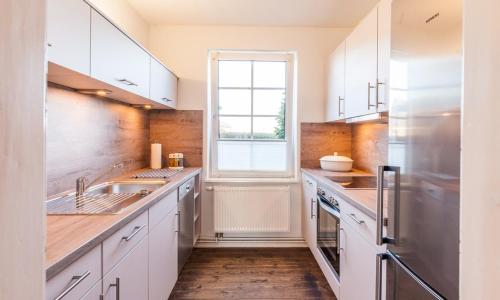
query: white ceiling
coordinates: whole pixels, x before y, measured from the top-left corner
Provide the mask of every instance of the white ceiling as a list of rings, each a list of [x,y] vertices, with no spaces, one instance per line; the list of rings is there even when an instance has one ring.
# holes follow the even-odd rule
[[[190,25],[230,25],[253,26],[304,26],[327,27],[351,27],[357,24],[362,17],[373,7],[379,0],[127,0],[132,6],[148,23],[157,25],[161,24]]]

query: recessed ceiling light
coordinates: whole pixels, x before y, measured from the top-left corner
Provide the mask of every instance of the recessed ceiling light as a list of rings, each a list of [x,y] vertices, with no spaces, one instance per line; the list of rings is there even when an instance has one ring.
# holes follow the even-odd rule
[[[149,110],[153,107],[151,106],[152,105],[147,104],[143,105],[143,108],[147,110]]]

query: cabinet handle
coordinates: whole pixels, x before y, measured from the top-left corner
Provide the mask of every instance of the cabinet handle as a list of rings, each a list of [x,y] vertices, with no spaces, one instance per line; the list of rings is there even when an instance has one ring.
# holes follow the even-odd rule
[[[47,43],[48,48],[49,47],[52,47],[52,43]]]
[[[339,116],[344,115],[344,112],[341,111],[341,101],[345,101],[345,99],[339,96],[338,99],[338,116],[341,117]]]
[[[380,102],[379,99],[380,98],[379,95],[380,86],[386,84],[383,82],[379,81],[379,79],[377,79],[376,86],[376,105],[378,109],[378,105],[383,105],[386,103],[384,102]]]
[[[356,222],[356,223],[360,225],[365,223],[365,221],[363,220],[359,220],[354,213],[352,213],[348,215]]]
[[[164,101],[169,102],[174,101],[165,97],[162,97],[164,98],[160,98]]]
[[[314,212],[314,204],[316,201],[312,198],[311,197],[310,205],[310,209],[311,213],[309,214],[311,214],[310,218],[313,219],[311,218],[315,217]]]
[[[120,299],[120,278],[118,277],[116,277],[115,282],[114,284],[110,284],[110,287],[115,287],[116,289],[116,295],[115,299],[118,300]]]
[[[56,297],[55,300],[59,300],[66,296],[69,293],[86,278],[92,273],[90,271],[86,271],[83,275],[73,276],[70,282],[73,281],[75,281],[71,284]]]
[[[177,233],[179,233],[180,229],[180,211],[178,211],[177,214],[175,214],[177,217],[177,230],[174,231]]]
[[[139,85],[125,78],[122,79],[118,79],[118,81],[125,84],[129,86],[137,86]]]
[[[372,107],[376,107],[376,105],[372,104],[371,103],[371,89],[376,88],[374,85],[373,87],[369,81],[368,83],[368,110],[372,109],[370,108]]]
[[[141,225],[143,226],[136,226],[134,227],[134,231],[128,236],[124,236],[123,235],[122,240],[125,240],[127,242],[131,240],[137,233],[143,229],[146,225]]]

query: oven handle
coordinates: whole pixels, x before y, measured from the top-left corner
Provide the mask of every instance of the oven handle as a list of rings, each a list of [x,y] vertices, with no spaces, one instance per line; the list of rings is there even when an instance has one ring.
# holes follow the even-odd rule
[[[340,212],[337,211],[332,208],[326,204],[318,197],[318,203],[320,204],[320,208],[321,208],[331,215],[332,215],[340,219]]]

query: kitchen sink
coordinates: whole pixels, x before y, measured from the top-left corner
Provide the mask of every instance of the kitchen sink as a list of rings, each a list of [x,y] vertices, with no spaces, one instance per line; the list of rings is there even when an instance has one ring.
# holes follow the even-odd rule
[[[107,182],[88,188],[83,195],[77,196],[75,192],[63,194],[50,198],[47,202],[47,213],[50,215],[88,215],[111,214],[116,214],[125,208],[148,195],[155,190],[165,185],[169,181],[117,181]]]

